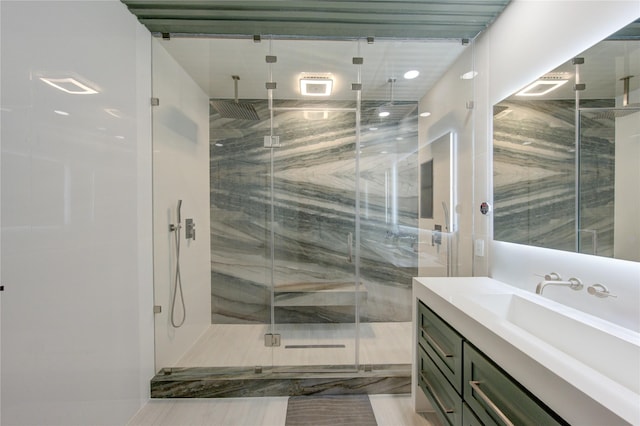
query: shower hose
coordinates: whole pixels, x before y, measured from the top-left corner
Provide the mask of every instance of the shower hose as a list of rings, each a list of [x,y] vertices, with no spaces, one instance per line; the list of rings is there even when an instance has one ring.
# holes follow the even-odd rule
[[[174,328],[178,328],[182,326],[186,319],[186,309],[181,281],[180,266],[180,238],[181,222],[180,215],[181,199],[178,203],[178,223],[175,227],[176,264],[174,285],[173,291],[173,295],[171,307],[171,323]],[[175,318],[176,314],[175,309],[178,292],[180,295],[180,300],[183,314],[181,319],[178,323]]]

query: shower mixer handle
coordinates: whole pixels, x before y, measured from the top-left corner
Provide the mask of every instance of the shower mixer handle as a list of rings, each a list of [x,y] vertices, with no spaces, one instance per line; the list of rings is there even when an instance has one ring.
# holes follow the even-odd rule
[[[185,238],[187,239],[191,239],[195,241],[196,237],[195,230],[195,224],[192,218],[187,218],[185,221]]]

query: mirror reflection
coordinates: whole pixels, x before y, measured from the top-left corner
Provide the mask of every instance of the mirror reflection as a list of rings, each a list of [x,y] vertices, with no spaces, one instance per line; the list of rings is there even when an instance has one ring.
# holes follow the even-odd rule
[[[640,209],[637,201],[640,197],[640,22],[635,22],[533,82],[494,106],[494,239],[503,241],[635,261],[640,261]]]

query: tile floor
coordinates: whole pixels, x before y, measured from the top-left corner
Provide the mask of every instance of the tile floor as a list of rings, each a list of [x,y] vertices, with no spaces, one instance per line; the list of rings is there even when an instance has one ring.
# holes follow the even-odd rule
[[[286,418],[287,404],[288,397],[266,397],[262,398],[195,399],[172,399],[152,400],[143,407],[129,422],[129,426],[212,426],[284,426]],[[378,426],[432,426],[436,424],[428,421],[424,416],[414,413],[411,404],[411,397],[407,395],[369,395]]]
[[[282,346],[278,348],[265,348],[263,335],[269,330],[267,325],[212,325],[192,348],[188,349],[174,367],[246,366],[268,365],[337,365],[354,363],[354,328],[353,324],[280,324],[277,330],[282,336]],[[184,399],[151,399],[130,421],[129,426],[195,426],[199,425],[246,426],[280,426],[285,425],[288,397],[262,397],[258,398]],[[359,358],[361,364],[398,364],[411,363],[411,322],[398,323],[362,323],[360,330],[360,347]],[[378,426],[430,426],[437,423],[430,422],[423,416],[413,412],[410,395],[369,395]],[[286,346],[300,344],[343,344],[345,348],[327,349],[287,349]]]

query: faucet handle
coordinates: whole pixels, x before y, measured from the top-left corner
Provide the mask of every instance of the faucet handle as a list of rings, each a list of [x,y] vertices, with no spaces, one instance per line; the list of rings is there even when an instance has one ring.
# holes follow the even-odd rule
[[[577,278],[573,277],[572,277],[567,281],[570,283],[569,287],[573,290],[578,291],[576,290],[581,290],[584,286],[581,280]]]
[[[541,277],[546,281],[560,281],[562,280],[561,276],[557,273],[556,272],[552,272],[544,275],[538,274],[533,274],[536,276]]]
[[[592,285],[587,288],[588,293],[597,297],[602,298],[610,297],[617,298],[617,296],[610,293],[607,287],[601,284],[596,283]]]

